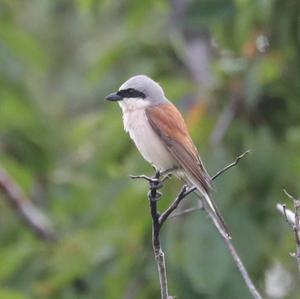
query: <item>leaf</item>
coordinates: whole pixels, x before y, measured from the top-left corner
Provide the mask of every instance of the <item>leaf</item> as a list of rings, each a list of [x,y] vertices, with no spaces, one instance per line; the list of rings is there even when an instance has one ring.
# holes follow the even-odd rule
[[[0,299],[29,299],[29,297],[22,293],[12,289],[4,288],[0,288]]]
[[[202,212],[198,212],[190,215],[183,227],[184,234],[183,239],[183,269],[188,277],[194,289],[199,293],[206,293],[213,294],[223,284],[227,277],[230,264],[229,256],[220,237],[213,227],[212,223],[208,223],[207,216]]]
[[[235,12],[235,8],[231,1],[207,0],[202,1],[193,1],[189,8],[188,21],[195,26],[200,24],[207,25],[207,23],[214,23],[215,20],[222,20],[227,19],[233,16]]]
[[[3,248],[0,252],[0,263],[2,266],[0,269],[0,281],[5,281],[11,278],[17,272],[19,268],[25,260],[32,252],[30,247],[26,244],[19,243],[19,247],[11,246]]]
[[[40,46],[36,39],[35,39],[23,29],[15,26],[11,23],[2,23],[0,27],[0,37],[7,46],[14,52],[17,57],[22,59],[25,64],[29,63],[31,66],[35,66],[44,68],[48,64],[47,57],[44,51],[45,49]]]

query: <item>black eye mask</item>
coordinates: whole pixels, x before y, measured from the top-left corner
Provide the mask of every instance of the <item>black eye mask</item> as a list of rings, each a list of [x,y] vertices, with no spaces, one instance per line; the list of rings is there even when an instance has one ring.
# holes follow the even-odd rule
[[[123,98],[142,98],[142,99],[146,98],[146,95],[144,93],[133,88],[131,88],[127,89],[119,90],[117,93],[117,95],[122,97]]]

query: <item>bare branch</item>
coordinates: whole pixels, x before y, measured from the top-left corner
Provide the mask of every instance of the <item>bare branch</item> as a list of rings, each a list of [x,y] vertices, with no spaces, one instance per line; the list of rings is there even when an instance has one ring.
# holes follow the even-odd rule
[[[293,212],[289,209],[287,209],[285,204],[283,204],[277,203],[276,206],[277,210],[283,215],[287,223],[292,227],[295,225],[295,216],[294,212]]]
[[[135,176],[131,176],[131,178],[136,179],[143,179],[149,182],[149,189],[148,195],[150,210],[152,221],[152,245],[158,270],[159,276],[161,295],[161,299],[173,299],[169,295],[167,277],[166,267],[165,260],[165,255],[161,247],[160,240],[160,230],[164,221],[160,221],[160,215],[157,209],[157,202],[161,195],[161,193],[157,190],[163,187],[163,182],[167,180],[170,176],[167,174],[161,178],[161,173],[157,171],[154,177],[148,177],[144,175]]]
[[[214,225],[218,231],[225,242],[231,255],[239,270],[250,292],[255,299],[260,299],[262,298],[253,283],[245,267],[234,246],[231,240],[225,238],[220,229],[219,225],[216,223],[215,218],[209,211],[206,211],[211,219]],[[166,218],[176,209],[180,201],[186,197],[186,196],[197,189],[194,187],[189,189],[185,193],[182,189],[179,194],[175,200],[171,205],[166,211],[170,212]],[[212,181],[228,170],[238,164],[240,160],[246,156],[251,150],[247,150],[247,151],[237,157],[235,161],[223,168],[212,177]],[[188,209],[174,215],[177,216],[201,209],[204,209],[204,207],[198,207],[194,208]],[[164,215],[163,213],[161,217]]]
[[[144,175],[136,176],[130,176],[134,179],[143,179],[148,181],[150,189],[148,195],[152,220],[152,244],[158,269],[159,275],[161,294],[161,299],[169,299],[173,298],[168,293],[167,275],[165,261],[165,256],[161,248],[160,239],[160,231],[163,225],[166,221],[169,218],[200,209],[204,207],[200,207],[189,209],[177,214],[171,215],[176,209],[180,203],[187,195],[196,190],[196,188],[187,188],[187,186],[183,186],[183,187],[175,199],[167,209],[160,215],[157,209],[157,202],[161,195],[157,190],[163,187],[163,182],[170,177],[164,177],[160,179],[160,174],[158,171],[154,177],[148,177]],[[240,272],[250,292],[255,299],[263,299],[255,287],[248,274],[234,246],[231,241],[223,236],[221,229],[217,223],[213,214],[208,211],[206,211],[226,244],[230,253]],[[249,150],[236,158],[236,160],[219,171],[212,177],[213,180],[234,166],[238,164],[239,161],[249,153]]]
[[[162,226],[167,219],[171,214],[178,206],[183,199],[184,199],[185,195],[185,193],[188,187],[185,185],[184,185],[174,201],[173,202],[162,214],[159,218],[159,224]]]
[[[238,268],[250,292],[255,299],[262,299],[262,297],[256,288],[251,279],[244,265],[235,248],[231,240],[222,236],[224,241],[226,244],[230,253]],[[222,235],[221,231],[220,234],[221,235]]]
[[[213,215],[211,215],[207,210],[207,212],[213,223],[216,228],[223,239],[230,253],[240,272],[250,292],[255,299],[262,299],[261,295],[259,293],[253,283],[245,267],[234,246],[231,240],[227,238],[225,238],[220,228],[216,223]],[[169,218],[171,218],[199,210],[203,210],[205,208],[203,207],[197,207],[193,208],[187,209],[182,212],[171,215]]]
[[[11,206],[15,208],[16,212],[20,215],[26,224],[42,239],[47,240],[51,240],[55,239],[55,234],[51,224],[48,218],[36,207],[33,204],[25,195],[20,188],[6,172],[6,171],[0,168],[0,190],[6,195],[5,197]]]
[[[249,155],[250,151],[249,149],[242,154],[237,157],[234,161],[226,166],[220,170],[213,176],[212,175],[211,179],[214,180],[227,171],[238,164],[242,158],[243,159],[248,153]],[[172,218],[187,214],[196,210],[202,209],[201,207],[198,207],[194,208],[190,208],[177,213],[171,216],[170,218]],[[192,187],[188,189],[181,195],[180,200],[180,202],[187,196],[191,193],[197,190],[196,187]],[[183,191],[181,190],[179,194]]]
[[[292,211],[288,209],[286,209],[286,205],[282,204],[277,204],[276,206],[280,213],[281,212],[289,225],[292,228],[296,245],[296,253],[291,254],[291,256],[295,257],[298,267],[299,273],[300,275],[300,215],[299,217],[300,209],[300,200],[294,197],[284,189],[283,191],[286,196],[293,201],[293,205],[294,211]]]
[[[283,189],[283,193],[289,198],[293,201],[297,200],[289,193],[289,191],[288,193],[286,189]]]
[[[237,165],[241,159],[243,159],[246,155],[250,153],[250,150],[248,150],[246,151],[242,154],[237,157],[235,161],[225,167],[219,171],[213,176],[212,175],[212,180],[214,180],[222,174],[231,168]]]
[[[182,212],[174,213],[168,217],[170,218],[168,219],[176,218],[174,217],[182,216],[186,214],[190,214],[189,213],[201,210],[203,210],[203,207],[201,206],[197,207],[188,208],[182,211]]]
[[[153,180],[157,180],[154,178],[152,178],[145,175],[130,175],[129,177],[132,179],[143,179],[149,182],[149,183],[153,181]]]
[[[214,225],[223,239],[228,249],[242,276],[245,282],[248,289],[252,295],[254,299],[262,299],[261,295],[260,294],[253,283],[244,265],[233,244],[231,240],[225,237],[220,228],[218,224],[216,223],[214,215],[213,215],[208,211],[206,211],[209,216],[211,219]],[[204,209],[204,207],[197,207],[193,208],[187,209],[182,212],[171,215],[169,218],[171,218],[185,214],[195,211]],[[175,201],[173,203],[177,201],[175,199]]]

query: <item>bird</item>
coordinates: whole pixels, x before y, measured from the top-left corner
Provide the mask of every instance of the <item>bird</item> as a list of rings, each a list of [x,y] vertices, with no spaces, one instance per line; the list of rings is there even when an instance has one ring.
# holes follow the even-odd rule
[[[167,99],[161,86],[149,77],[145,75],[135,75],[122,84],[118,90],[105,97],[106,100],[119,103],[123,116],[124,129],[129,135],[135,144],[138,150],[145,160],[151,164],[158,172],[170,172],[184,181],[190,187],[195,186],[198,194],[201,198],[203,207],[209,214],[211,218],[224,238],[229,239],[231,238],[229,231],[219,210],[211,195],[212,185],[212,180],[205,168],[198,151],[191,138],[182,115],[173,103]]]

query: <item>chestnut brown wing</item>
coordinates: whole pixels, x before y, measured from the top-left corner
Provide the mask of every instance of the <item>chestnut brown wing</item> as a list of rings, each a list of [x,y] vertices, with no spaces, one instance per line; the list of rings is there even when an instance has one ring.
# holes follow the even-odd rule
[[[146,115],[153,130],[158,134],[168,150],[173,157],[184,170],[191,176],[200,183],[202,188],[208,193],[211,186],[211,180],[201,161],[197,150],[190,137],[182,116],[175,106],[170,103],[150,107],[146,109]]]
[[[200,158],[197,150],[190,137],[184,121],[180,113],[175,106],[170,103],[161,105],[155,106],[146,109],[146,115],[153,130],[158,134],[168,150],[173,157],[184,170],[189,181],[194,184],[203,196],[205,208],[212,217],[213,221],[219,226],[225,238],[231,238],[230,233],[213,199],[208,195],[211,187],[211,179],[204,167]]]

